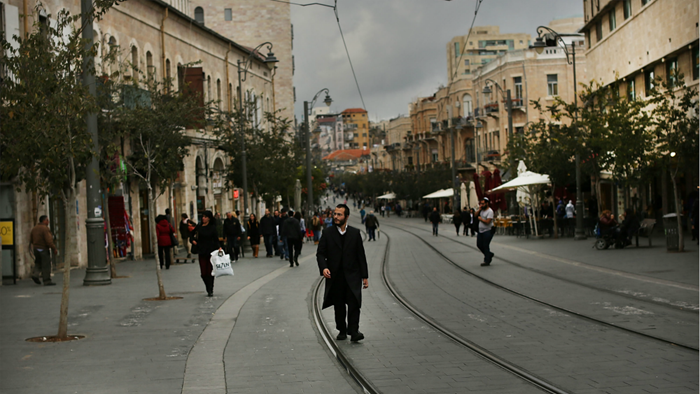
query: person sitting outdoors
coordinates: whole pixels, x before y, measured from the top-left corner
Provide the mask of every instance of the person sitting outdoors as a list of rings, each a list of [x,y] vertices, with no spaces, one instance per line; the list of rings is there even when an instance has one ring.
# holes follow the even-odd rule
[[[623,220],[620,226],[618,234],[618,240],[626,246],[631,244],[631,239],[634,234],[640,227],[639,221],[631,208],[627,208],[623,216]]]
[[[610,210],[604,210],[601,214],[599,220],[599,228],[601,235],[606,234],[612,228],[617,225],[616,219],[614,219]]]

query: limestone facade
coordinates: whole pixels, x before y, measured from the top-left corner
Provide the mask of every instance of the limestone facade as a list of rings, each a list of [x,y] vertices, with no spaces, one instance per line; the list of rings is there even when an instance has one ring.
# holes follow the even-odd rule
[[[345,149],[360,149],[369,150],[371,147],[369,135],[369,121],[367,111],[361,108],[350,108],[342,111],[345,143]]]
[[[157,79],[169,74],[178,86],[177,66],[200,61],[195,67],[202,68],[203,92],[206,100],[219,100],[224,110],[236,105],[237,78],[235,62],[249,58],[250,49],[194,22],[192,18],[166,3],[155,0],[131,0],[111,9],[102,20],[94,25],[95,35],[102,53],[111,45],[119,48],[121,60],[137,63],[142,69],[154,72]],[[234,198],[234,190],[228,190],[223,182],[224,172],[239,170],[228,166],[230,159],[220,150],[212,133],[186,130],[194,140],[184,161],[184,168],[175,183],[165,190],[155,192],[161,196],[156,201],[155,212],[149,213],[145,197],[145,187],[133,178],[109,191],[109,195],[123,196],[125,209],[132,221],[134,238],[133,245],[128,251],[135,259],[152,252],[146,227],[149,221],[169,207],[177,219],[182,212],[198,221],[198,215],[205,209],[222,213],[242,208],[241,198]],[[84,181],[77,186],[79,194],[74,208],[65,213],[56,198],[41,199],[23,191],[16,192],[13,184],[0,184],[0,210],[4,216],[15,220],[15,265],[17,278],[25,278],[30,274],[32,259],[26,251],[28,234],[40,215],[48,214],[62,253],[61,243],[69,242],[75,246],[77,251],[69,260],[73,266],[87,266],[87,249],[85,225],[87,207]],[[259,104],[252,117],[263,123],[262,110],[272,109],[274,97],[271,71],[261,58],[254,55],[243,90]],[[24,34],[23,4],[21,0],[2,1],[5,16],[17,14],[17,20],[5,20],[6,26],[16,26],[19,34]],[[75,13],[80,11],[80,2],[55,0],[44,3],[49,15],[63,8]],[[3,275],[10,275],[12,266],[6,249],[3,253]],[[249,211],[258,212],[265,208],[263,203],[250,199]],[[97,58],[98,71],[108,72],[106,63]],[[37,15],[30,14],[26,20],[30,29]],[[130,155],[127,142],[122,157]],[[31,11],[35,4],[31,0],[28,6]],[[180,2],[178,6],[183,7],[188,3]]]

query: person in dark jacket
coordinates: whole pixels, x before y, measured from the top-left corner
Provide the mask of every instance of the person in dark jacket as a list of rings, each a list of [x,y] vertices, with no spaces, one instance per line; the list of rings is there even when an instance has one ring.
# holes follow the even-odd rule
[[[195,228],[192,243],[197,246],[198,252],[200,271],[201,276],[205,285],[208,297],[213,297],[214,277],[212,274],[213,268],[211,262],[211,253],[217,250],[221,250],[217,229],[216,220],[212,212],[207,210],[203,214],[201,223]]]
[[[281,253],[281,248],[279,244],[281,240],[280,234],[281,226],[281,219],[279,210],[275,210],[273,216],[273,224],[275,231],[272,240],[273,247],[275,256],[279,256],[284,253]]]
[[[271,215],[269,209],[265,209],[265,214],[260,220],[260,231],[263,237],[266,250],[266,257],[269,258],[273,256],[273,247],[272,242],[276,231],[273,217]]]
[[[432,224],[432,231],[434,236],[438,236],[438,226],[439,224],[442,220],[440,215],[435,206],[430,214],[429,219]]]
[[[250,214],[249,219],[247,222],[246,227],[247,238],[249,239],[251,246],[253,250],[253,257],[258,258],[260,240],[261,236],[260,231],[260,227],[255,214]]]
[[[459,237],[459,233],[460,227],[462,223],[462,213],[461,211],[458,207],[453,216],[453,223],[456,229],[456,233]]]
[[[365,220],[365,224],[368,235],[368,242],[374,240],[376,243],[376,230],[379,226],[377,217],[374,215],[374,211],[370,211],[368,215]]]
[[[237,261],[240,250],[240,241],[242,234],[240,221],[238,219],[235,213],[231,212],[227,213],[227,219],[224,220],[223,229],[224,237],[226,240],[226,253],[230,255],[233,261]]]
[[[474,208],[470,208],[469,211],[469,229],[472,237],[476,236],[476,235],[478,228],[478,222],[476,218],[476,214]],[[466,224],[465,225],[465,230],[464,228],[465,234],[463,235],[467,235],[467,231]]]
[[[294,267],[295,262],[298,267],[298,256],[300,255],[303,238],[300,227],[300,220],[301,216],[298,212],[293,216],[288,217],[283,223],[281,233],[284,240],[285,238],[288,246],[287,254],[290,263],[290,267]]]
[[[156,228],[158,248],[158,252],[160,267],[162,269],[165,261],[165,268],[169,270],[171,263],[171,256],[170,251],[173,245],[171,238],[171,234],[175,234],[175,231],[173,227],[170,223],[166,215],[158,215],[156,219],[157,223]]]
[[[627,208],[624,215],[624,219],[621,224],[617,237],[622,244],[626,246],[631,244],[631,239],[636,231],[637,232],[640,227],[639,221],[631,208]]]
[[[182,243],[187,253],[187,258],[191,257],[189,240],[190,236],[190,232],[188,226],[188,215],[184,213],[181,216],[181,221],[179,225],[179,232],[181,237]]]
[[[356,342],[364,339],[364,335],[359,331],[360,312],[362,300],[361,290],[369,288],[368,277],[368,265],[359,229],[347,225],[349,209],[346,205],[341,204],[336,207],[334,214],[334,226],[325,229],[319,243],[316,256],[320,273],[325,279],[325,290],[322,308],[334,306],[336,328],[339,332],[336,340],[344,340],[350,334],[352,342]]]
[[[288,241],[283,231],[284,226],[284,222],[289,218],[286,208],[282,210],[278,226],[279,237],[281,242],[280,249],[280,259],[286,260],[290,259],[288,245]]]

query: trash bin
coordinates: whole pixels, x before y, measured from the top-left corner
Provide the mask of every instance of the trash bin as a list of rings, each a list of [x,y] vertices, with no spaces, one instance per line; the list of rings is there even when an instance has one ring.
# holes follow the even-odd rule
[[[671,213],[663,216],[664,231],[666,236],[667,250],[672,251],[677,251],[679,246],[679,237],[677,219],[677,213]]]

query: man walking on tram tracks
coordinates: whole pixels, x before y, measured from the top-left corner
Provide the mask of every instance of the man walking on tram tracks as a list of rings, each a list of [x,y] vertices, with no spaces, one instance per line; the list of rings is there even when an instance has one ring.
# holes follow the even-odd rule
[[[477,248],[484,254],[484,261],[480,266],[489,266],[494,256],[494,255],[490,250],[490,244],[493,234],[492,230],[493,224],[494,214],[493,210],[489,207],[489,199],[485,196],[479,203],[479,209],[476,214],[476,218],[478,221]]]
[[[430,213],[429,220],[431,221],[432,225],[432,231],[434,236],[438,236],[438,228],[439,224],[442,220],[442,219],[439,212],[438,212],[436,207],[434,207],[432,212]]]
[[[345,204],[340,204],[335,209],[333,216],[334,225],[325,229],[319,243],[316,256],[320,274],[325,277],[325,287],[323,309],[334,305],[336,328],[339,332],[337,340],[345,340],[349,334],[353,343],[364,339],[364,335],[359,331],[359,322],[362,297],[361,290],[368,288],[368,269],[366,257],[359,229],[347,225],[349,209]],[[347,323],[346,320],[346,304],[347,306]]]

